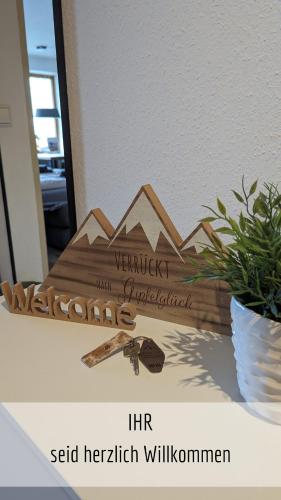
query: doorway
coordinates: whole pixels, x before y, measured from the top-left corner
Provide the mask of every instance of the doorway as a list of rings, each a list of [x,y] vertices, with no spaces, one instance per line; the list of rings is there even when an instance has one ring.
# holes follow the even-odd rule
[[[10,225],[7,201],[6,194],[5,184],[2,161],[1,150],[0,151],[0,239],[1,243],[0,248],[0,283],[6,280],[12,283],[16,281],[16,276],[14,260]]]
[[[49,269],[51,268],[76,231],[76,217],[72,162],[65,66],[63,32],[61,0],[23,0],[24,15],[29,69],[29,81],[34,131],[43,204],[48,255]]]

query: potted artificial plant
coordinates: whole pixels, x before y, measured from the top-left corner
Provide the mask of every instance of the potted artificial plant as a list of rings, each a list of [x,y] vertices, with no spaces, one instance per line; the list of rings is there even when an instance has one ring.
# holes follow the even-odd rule
[[[218,222],[219,226],[214,231],[210,245],[203,245],[202,255],[206,264],[196,270],[196,274],[185,278],[186,283],[193,283],[202,279],[216,279],[225,281],[228,285],[231,296],[232,338],[235,350],[238,384],[242,395],[248,403],[258,402],[267,404],[254,405],[255,410],[281,424],[281,406],[269,403],[281,403],[281,195],[276,184],[264,184],[263,189],[257,195],[257,181],[246,191],[243,178],[241,193],[232,191],[241,208],[240,216],[236,218],[231,217],[223,203],[217,198],[217,209],[208,208],[212,214],[201,222]],[[228,235],[232,238],[230,243],[224,245],[215,233]],[[199,265],[193,260],[193,266]]]

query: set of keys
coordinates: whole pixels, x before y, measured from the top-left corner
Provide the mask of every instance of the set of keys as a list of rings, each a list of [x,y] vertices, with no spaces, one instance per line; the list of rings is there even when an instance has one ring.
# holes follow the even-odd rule
[[[123,349],[123,353],[124,357],[128,357],[130,359],[130,363],[132,364],[135,375],[139,375],[139,362],[140,344],[134,339],[133,339],[126,345],[125,345]]]
[[[147,337],[141,336],[134,338],[129,335],[125,332],[119,332],[117,335],[94,350],[85,355],[80,359],[90,368],[95,365],[108,358],[122,349],[124,357],[129,358],[131,364],[133,368],[135,375],[139,375],[139,360],[151,373],[158,373],[162,371],[165,359],[165,354],[155,342],[153,339]]]

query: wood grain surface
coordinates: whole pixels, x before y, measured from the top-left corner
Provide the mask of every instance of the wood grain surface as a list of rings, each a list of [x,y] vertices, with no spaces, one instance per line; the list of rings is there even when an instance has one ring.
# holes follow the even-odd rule
[[[90,368],[103,361],[121,350],[132,338],[131,336],[124,332],[120,331],[112,338],[88,353],[83,356],[81,360],[84,364]]]
[[[30,285],[25,291],[21,283],[16,283],[12,289],[7,281],[0,283],[0,287],[5,298],[8,308],[11,313],[38,317],[63,321],[68,321],[112,328],[123,328],[127,330],[134,330],[136,325],[134,320],[136,316],[136,308],[134,304],[130,303],[117,304],[113,301],[105,299],[105,300],[81,297],[75,297],[71,299],[70,295],[64,293],[55,295],[54,287],[49,287],[45,290],[35,293],[35,284]]]
[[[229,308],[230,300],[226,284],[218,281],[204,281],[191,285],[186,285],[182,278],[195,273],[190,258],[198,260],[198,265],[203,265],[204,261],[198,250],[197,233],[199,239],[210,238],[213,230],[209,224],[200,224],[192,234],[183,241],[157,197],[150,186],[143,186],[135,198],[114,232],[111,225],[99,210],[97,218],[95,210],[91,212],[50,272],[43,284],[43,289],[53,285],[57,293],[66,293],[71,296],[91,297],[114,300],[118,303],[128,302],[136,305],[139,314],[224,334],[230,334],[230,315]]]

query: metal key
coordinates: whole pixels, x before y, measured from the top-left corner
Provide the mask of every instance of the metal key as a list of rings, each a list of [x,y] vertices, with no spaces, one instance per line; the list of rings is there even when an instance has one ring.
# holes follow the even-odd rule
[[[123,349],[124,358],[125,357],[129,357],[134,370],[135,375],[139,375],[139,362],[138,355],[140,351],[140,347],[139,343],[134,340],[131,340]]]

